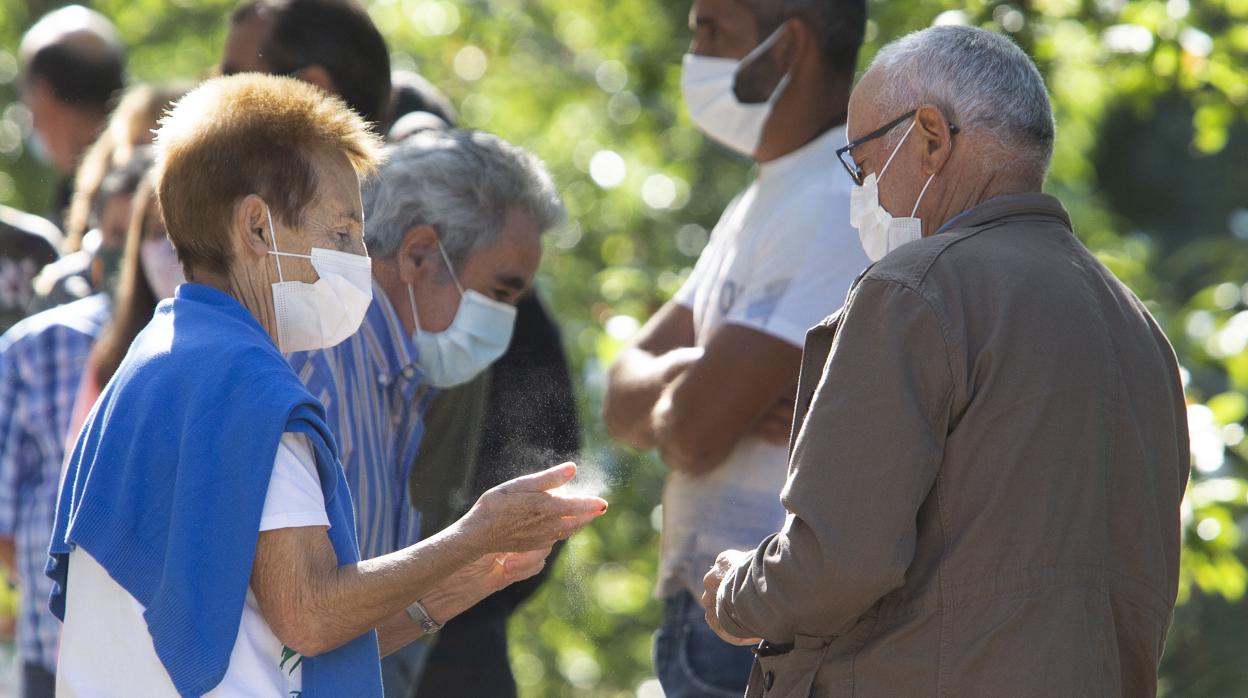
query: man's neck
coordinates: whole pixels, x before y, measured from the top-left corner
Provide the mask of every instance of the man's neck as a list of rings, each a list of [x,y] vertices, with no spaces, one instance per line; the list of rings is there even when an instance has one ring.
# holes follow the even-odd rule
[[[845,123],[849,96],[849,85],[840,81],[830,82],[821,76],[807,83],[807,89],[799,90],[795,80],[790,88],[791,92],[783,95],[777,103],[767,124],[754,158],[758,163],[765,163],[785,156],[802,148],[828,131]]]
[[[934,235],[950,221],[963,213],[1000,196],[1025,193],[1038,193],[1042,191],[1042,181],[1036,181],[1032,178],[1020,177],[1006,171],[990,175],[972,186],[963,186],[946,201],[935,215],[922,218],[923,237]]]

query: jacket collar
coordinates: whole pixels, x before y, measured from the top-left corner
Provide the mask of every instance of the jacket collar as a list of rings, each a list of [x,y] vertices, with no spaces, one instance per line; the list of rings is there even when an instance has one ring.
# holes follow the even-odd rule
[[[1027,193],[1010,194],[994,197],[960,213],[947,221],[938,230],[937,235],[952,230],[976,228],[991,224],[1003,219],[1012,218],[1052,218],[1058,220],[1068,229],[1073,228],[1069,215],[1059,200],[1050,195],[1038,192]]]

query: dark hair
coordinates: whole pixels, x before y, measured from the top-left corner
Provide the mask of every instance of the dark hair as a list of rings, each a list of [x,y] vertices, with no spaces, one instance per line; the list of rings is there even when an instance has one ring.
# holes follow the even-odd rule
[[[256,17],[271,19],[272,26],[264,45],[264,57],[271,74],[290,75],[310,65],[319,65],[330,75],[340,97],[379,132],[386,126],[389,109],[391,86],[389,53],[384,39],[363,7],[354,0],[246,0],[235,9],[231,19],[232,25]]]
[[[457,124],[457,113],[449,98],[440,90],[420,74],[412,71],[396,70],[392,75],[392,94],[389,127],[393,126],[400,118],[410,113],[423,112],[431,114],[439,118],[452,128]]]
[[[117,195],[133,195],[151,168],[155,155],[154,148],[149,145],[136,147],[129,160],[109,170],[101,181],[92,203],[92,218],[99,218],[107,201]]]
[[[746,0],[746,4],[753,12],[757,20],[760,41],[775,31],[783,22],[793,18],[801,19],[814,35],[821,49],[826,65],[838,74],[852,77],[856,67],[858,55],[864,39],[867,13],[865,0]]]
[[[79,108],[93,109],[106,112],[110,109],[113,96],[123,88],[125,80],[124,58],[120,51],[90,51],[65,43],[52,43],[36,51],[27,64],[25,72],[27,82],[37,77],[44,81],[60,101]]]
[[[119,367],[132,342],[151,319],[159,299],[148,283],[142,269],[140,251],[150,210],[158,205],[151,178],[144,177],[136,192],[125,243],[115,304],[111,320],[92,349],[90,362],[97,386],[101,391]]]

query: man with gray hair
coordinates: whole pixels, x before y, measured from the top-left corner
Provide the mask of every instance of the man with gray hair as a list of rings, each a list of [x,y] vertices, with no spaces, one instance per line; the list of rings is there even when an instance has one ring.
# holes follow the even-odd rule
[[[510,343],[516,304],[530,287],[541,260],[541,234],[563,220],[562,203],[542,162],[527,152],[487,133],[460,130],[422,132],[389,149],[387,160],[363,188],[364,237],[373,265],[373,300],[359,332],[333,348],[291,355],[290,362],[306,386],[326,406],[327,420],[337,439],[354,504],[361,553],[366,559],[398,550],[420,541],[420,513],[409,503],[408,476],[424,433],[423,416],[434,389],[454,387],[471,379],[500,357]],[[422,663],[427,643],[413,643],[382,661],[385,686],[409,688]],[[446,618],[432,618],[435,630]]]
[[[844,309],[811,331],[805,344],[789,473],[781,498],[788,513],[783,527],[750,552],[724,551],[704,580],[706,620],[723,638],[739,643],[760,642],[748,696],[1151,695],[1177,589],[1181,502],[1190,469],[1183,389],[1173,350],[1145,306],[1077,240],[1062,204],[1041,191],[1054,141],[1053,117],[1042,79],[1031,60],[1009,40],[981,29],[945,26],[910,34],[883,49],[854,91],[849,108],[848,144],[838,152],[856,187],[851,215],[874,265],[855,283]]]

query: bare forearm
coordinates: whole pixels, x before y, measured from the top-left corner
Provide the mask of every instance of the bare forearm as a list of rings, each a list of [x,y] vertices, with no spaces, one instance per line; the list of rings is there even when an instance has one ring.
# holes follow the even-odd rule
[[[423,629],[404,612],[400,612],[383,621],[377,628],[381,656],[386,657],[414,641],[420,639],[424,634]]]
[[[404,612],[407,606],[434,590],[437,585],[482,554],[477,545],[455,525],[418,544],[387,555],[321,572],[307,571],[307,584],[291,585],[286,593],[305,597],[266,605],[270,608],[294,610],[306,617],[269,619],[272,625],[284,627],[302,647],[286,642],[304,654],[314,655],[335,648],[384,623],[393,629],[393,617]],[[387,640],[396,649],[412,639],[400,632]]]
[[[612,437],[640,450],[654,448],[659,445],[655,433],[653,417],[656,404],[670,384],[701,356],[701,349],[686,347],[657,356],[637,348],[626,350],[611,370],[608,389],[604,402],[604,420]]]
[[[505,585],[539,572],[554,542],[563,539],[607,511],[607,502],[597,497],[555,496],[548,492],[567,483],[577,471],[570,463],[509,481],[486,492],[465,517],[424,542],[394,553],[348,565],[339,565],[325,527],[296,527],[261,532],[256,549],[251,585],[266,621],[284,644],[309,657],[335,648],[389,621],[416,600],[423,600],[435,621],[443,622]],[[387,639],[387,646],[401,645],[407,637],[401,632]],[[501,563],[495,553],[512,551]]]
[[[420,597],[420,601],[431,618],[440,625],[445,623],[471,608],[493,592],[493,588],[470,584],[458,583],[456,578],[452,577]],[[404,610],[392,615],[377,626],[382,656],[385,656],[424,636],[424,630]]]

